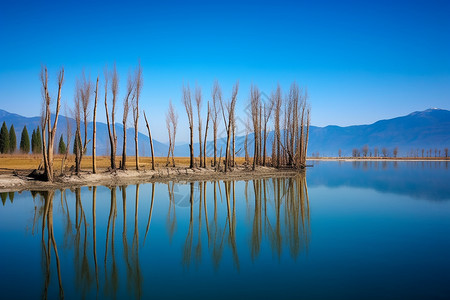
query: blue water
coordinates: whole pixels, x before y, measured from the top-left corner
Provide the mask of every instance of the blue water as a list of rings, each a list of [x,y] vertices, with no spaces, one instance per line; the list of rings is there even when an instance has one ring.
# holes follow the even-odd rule
[[[2,193],[0,207],[0,299],[59,298],[149,298],[268,299],[272,298],[295,299],[449,299],[450,294],[450,171],[446,162],[312,162],[315,166],[308,169],[305,175],[289,178],[226,182],[199,182],[180,184],[143,184],[124,187],[84,187],[80,189],[42,192]]]

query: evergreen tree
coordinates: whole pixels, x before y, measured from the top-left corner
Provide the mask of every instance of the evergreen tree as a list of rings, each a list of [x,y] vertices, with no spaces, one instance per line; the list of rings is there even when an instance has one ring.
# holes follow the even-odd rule
[[[27,130],[27,129],[25,125],[24,127],[21,134],[20,148],[21,152],[25,153],[29,153],[30,151],[30,139]],[[34,135],[34,130],[33,133]]]
[[[39,125],[36,130],[36,153],[38,153],[38,154],[42,153],[42,140]]]
[[[5,205],[8,195],[6,192],[2,192],[4,193],[0,193],[2,204],[3,202],[3,206]]]
[[[9,131],[9,153],[14,153],[16,151],[17,145],[16,135],[14,125],[12,124]]]
[[[34,155],[36,152],[36,135],[35,130],[34,128],[32,133],[31,140],[31,150]]]
[[[79,146],[81,148],[82,147],[81,142],[77,134],[75,134],[75,136],[73,146],[73,154],[76,154],[76,152],[78,149]]]
[[[4,154],[9,152],[9,133],[5,122],[3,122],[0,132],[0,153]]]
[[[59,154],[65,154],[66,152],[66,146],[63,139],[63,136],[62,133],[60,138],[58,150]]]

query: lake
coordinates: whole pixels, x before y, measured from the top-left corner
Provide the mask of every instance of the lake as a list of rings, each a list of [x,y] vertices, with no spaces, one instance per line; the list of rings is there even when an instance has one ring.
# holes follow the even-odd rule
[[[88,298],[143,298],[274,299],[446,299],[450,298],[450,175],[448,162],[334,162],[312,161],[313,167],[297,177],[242,181],[144,184],[112,187],[85,187],[60,191],[2,193],[0,208],[0,286],[2,299],[59,298],[71,299]]]

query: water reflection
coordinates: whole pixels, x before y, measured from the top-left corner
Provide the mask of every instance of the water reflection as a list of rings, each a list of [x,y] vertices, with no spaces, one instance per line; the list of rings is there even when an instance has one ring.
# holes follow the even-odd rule
[[[359,161],[357,160],[350,163],[313,161],[314,166],[308,173],[308,182],[312,187],[320,185],[331,187],[338,187],[345,186],[349,187],[368,188],[384,193],[392,193],[410,196],[414,198],[422,199],[432,201],[450,200],[450,186],[448,182],[450,178],[450,174],[448,168],[448,161],[368,161]]]
[[[241,256],[249,254],[253,262],[261,255],[263,240],[269,241],[272,253],[279,258],[285,248],[294,259],[308,248],[310,231],[309,203],[305,176],[298,176],[293,178],[259,179],[245,182],[245,199],[238,196],[243,187],[243,182],[225,181],[205,182],[191,182],[186,184],[166,183],[167,196],[155,202],[155,194],[165,189],[163,184],[143,184],[145,193],[141,195],[141,185],[81,188],[57,191],[33,192],[34,197],[38,196],[34,209],[32,233],[36,233],[37,223],[41,220],[41,233],[42,267],[44,274],[42,298],[54,298],[49,291],[53,283],[51,273],[56,271],[59,297],[64,299],[64,284],[75,288],[80,297],[86,298],[97,297],[113,298],[128,295],[138,299],[143,297],[144,278],[143,273],[147,266],[140,263],[140,251],[153,246],[161,237],[161,232],[157,227],[152,231],[152,217],[157,203],[159,208],[165,207],[165,222],[156,225],[164,225],[169,243],[182,242],[178,258],[186,271],[204,264],[217,272],[226,256],[230,257],[237,272],[241,269]],[[54,232],[53,211],[56,205],[62,223],[57,232],[62,236],[59,250]],[[69,257],[69,262],[61,264],[58,251],[62,249],[64,257]],[[238,217],[241,213],[246,219],[238,227]],[[121,241],[116,238],[116,230],[122,230]],[[189,200],[189,206],[185,207],[182,194]],[[100,247],[103,252],[103,261],[99,256],[98,250],[101,239]],[[139,220],[140,209],[145,216],[143,220]],[[251,242],[247,244],[240,242],[243,238]],[[102,198],[98,199],[98,190],[102,191]],[[181,217],[185,222],[178,222],[176,217]],[[54,204],[55,193],[59,201]],[[140,228],[144,238],[140,241]],[[98,213],[106,218],[98,219]],[[133,232],[132,238],[128,230]]]

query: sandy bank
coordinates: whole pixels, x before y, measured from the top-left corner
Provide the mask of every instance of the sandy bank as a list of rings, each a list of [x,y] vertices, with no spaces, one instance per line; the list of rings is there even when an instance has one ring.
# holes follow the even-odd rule
[[[162,168],[154,171],[150,170],[141,170],[143,171],[130,170],[124,171],[118,170],[114,172],[105,171],[94,174],[87,172],[83,172],[79,175],[62,176],[56,177],[55,182],[45,182],[21,175],[6,174],[0,175],[0,192],[4,192],[28,190],[44,190],[66,188],[81,186],[93,186],[104,185],[108,186],[130,184],[153,182],[163,182],[174,181],[178,182],[201,181],[228,180],[247,180],[272,177],[288,177],[296,175],[304,171],[289,169],[279,169],[268,167],[259,167],[254,171],[244,167],[239,167],[230,172],[218,172],[212,169],[203,169],[197,168],[193,169],[185,168]]]

